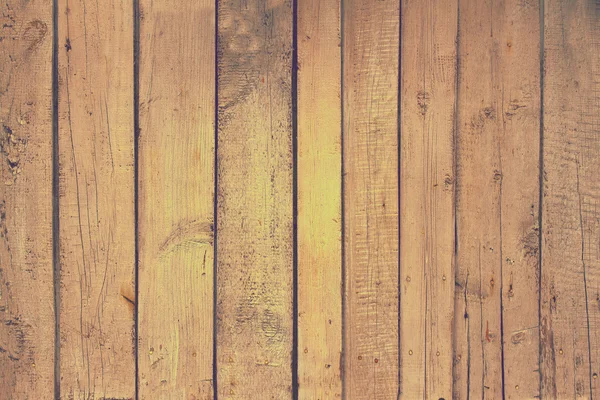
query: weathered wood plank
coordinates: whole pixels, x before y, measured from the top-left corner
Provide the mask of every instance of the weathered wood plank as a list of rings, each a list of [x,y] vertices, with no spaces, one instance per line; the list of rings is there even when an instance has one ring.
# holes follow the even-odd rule
[[[349,0],[344,6],[343,44],[344,80],[343,112],[344,146],[345,282],[345,351],[344,364],[345,396],[354,399],[389,399],[398,396],[398,263],[398,117],[399,2],[391,0],[375,1]]]
[[[40,399],[52,396],[54,383],[54,311],[52,244],[52,159],[52,47],[53,37],[52,8],[44,1],[9,0],[2,4],[0,20],[0,162],[0,399]]]
[[[312,0],[298,2],[298,160],[297,165],[298,187],[298,341],[298,353],[299,399],[328,399],[341,398],[342,390],[341,370],[342,332],[342,280],[341,155],[341,57],[340,0]]]
[[[401,110],[400,225],[400,272],[401,303],[400,334],[400,391],[404,398],[450,399],[452,395],[453,342],[452,337],[454,286],[454,140],[456,104],[456,49],[458,0],[412,2],[404,0],[402,4]]]
[[[131,2],[114,0],[100,2],[59,0],[58,5],[58,125],[60,249],[60,384],[61,398],[133,398],[135,394],[135,352],[133,346],[134,316],[135,221],[133,107],[133,7]]]
[[[212,399],[214,391],[212,366],[213,362],[214,157],[215,145],[215,3],[211,1],[163,1],[141,0],[140,4],[139,127],[138,151],[139,201],[139,341],[138,345],[139,375],[139,395],[141,399]]]
[[[292,65],[292,32],[293,20],[292,3],[288,0],[261,0],[254,2],[239,0],[221,0],[218,5],[218,125],[217,180],[218,186],[217,235],[217,337],[218,393],[220,398],[235,399],[269,398],[286,399],[292,396],[292,365],[293,317],[292,313],[293,251]]]
[[[542,237],[542,281],[541,339],[542,359],[542,398],[592,398],[600,393],[600,302],[600,181],[597,176],[600,169],[600,3],[596,0],[563,1],[549,0],[544,3],[544,54],[543,154],[544,172]]]
[[[455,313],[455,398],[465,398],[472,396],[490,398],[532,398],[539,395],[538,286],[539,126],[540,105],[539,84],[539,9],[537,3],[517,0],[489,1],[461,0],[459,7],[459,58],[457,164],[457,263]]]
[[[504,396],[508,399],[536,398],[540,396],[539,347],[539,298],[540,257],[539,253],[540,155],[540,7],[537,1],[506,0],[497,5],[490,22],[494,30],[497,65],[491,72],[492,78],[498,80],[496,105],[500,106],[500,156],[499,164],[501,176],[500,188],[502,285],[501,289],[503,326]]]

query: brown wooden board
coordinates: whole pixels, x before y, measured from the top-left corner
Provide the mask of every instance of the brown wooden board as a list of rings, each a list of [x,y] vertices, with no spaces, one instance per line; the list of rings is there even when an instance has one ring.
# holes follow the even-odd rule
[[[344,339],[344,381],[345,397],[355,399],[389,399],[398,396],[398,319],[399,315],[398,292],[399,245],[398,196],[398,100],[399,46],[399,2],[390,0],[349,1],[344,4],[343,25],[343,96],[345,280]]]
[[[454,241],[455,237],[454,192],[455,181],[454,156],[456,101],[456,50],[458,2],[454,0],[413,2],[404,0],[402,16],[401,98],[400,205],[400,273],[401,303],[400,310],[400,391],[405,399],[417,398],[452,399],[453,334],[452,329],[454,313]]]
[[[52,247],[53,206],[53,183],[52,64],[53,31],[52,10],[45,1],[8,0],[2,3],[0,18],[0,261],[0,399],[40,399],[54,396],[54,346],[55,318]]]
[[[297,166],[298,188],[298,369],[299,399],[333,399],[341,397],[342,386],[341,354],[342,350],[342,249],[341,182],[342,178],[341,159],[341,49],[340,0],[312,0],[298,2],[298,162]]]
[[[141,0],[139,6],[140,27],[139,60],[139,137],[138,141],[139,213],[138,229],[139,261],[139,307],[138,378],[140,399],[212,399],[214,391],[213,378],[214,178],[215,130],[215,4],[211,1],[161,1]]]
[[[541,356],[542,398],[592,398],[600,393],[600,271],[600,182],[598,174],[600,170],[600,4],[596,1],[580,0],[567,2],[548,0],[544,5],[543,151],[543,196],[542,249]]]
[[[293,293],[293,213],[292,36],[293,18],[292,1],[278,0],[248,2],[241,0],[220,0],[218,6],[218,140],[217,163],[217,382],[219,398],[238,399],[285,399],[292,397]]]
[[[135,225],[133,101],[133,5],[114,0],[99,3],[59,0],[58,5],[58,134],[59,183],[60,334],[60,398],[133,398],[135,393],[134,305]]]
[[[538,287],[539,267],[539,129],[540,102],[539,77],[539,9],[537,3],[507,0],[502,2],[462,0],[459,5],[458,99],[456,164],[457,168],[457,269],[456,275],[454,396],[458,398],[473,396],[488,398],[532,398],[539,395]]]

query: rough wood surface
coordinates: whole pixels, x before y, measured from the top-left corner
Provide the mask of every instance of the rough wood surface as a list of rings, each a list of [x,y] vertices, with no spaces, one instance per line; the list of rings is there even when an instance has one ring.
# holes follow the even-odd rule
[[[292,3],[288,0],[261,0],[254,2],[239,0],[221,0],[218,6],[218,103],[217,203],[217,338],[218,396],[224,399],[284,399],[292,397],[292,362],[293,318],[292,310],[293,254],[292,65],[292,30],[293,22]]]
[[[400,324],[400,391],[403,398],[452,399],[452,335],[454,287],[454,139],[456,104],[456,49],[458,4],[457,0],[411,2],[404,0],[402,16],[401,112],[400,193],[400,291],[401,301]]]
[[[140,4],[139,127],[138,151],[139,201],[138,239],[139,243],[139,329],[138,358],[139,398],[144,399],[213,399],[213,264],[214,223],[215,79],[215,4],[211,1],[162,1],[142,0]]]
[[[61,398],[133,398],[135,394],[135,353],[133,344],[134,316],[135,222],[133,112],[133,9],[131,2],[116,0],[99,2],[60,0],[58,4],[58,122],[60,261],[60,386]]]
[[[501,2],[464,0],[459,4],[459,59],[457,143],[456,155],[457,171],[457,260],[455,313],[455,349],[454,391],[456,398],[480,397],[487,398],[532,398],[539,395],[538,288],[539,122],[539,11],[537,3],[507,0]]]
[[[600,394],[600,273],[600,184],[598,176],[600,169],[600,3],[596,0],[577,0],[568,2],[549,0],[545,2],[544,51],[545,49],[543,103],[543,161],[542,280],[541,338],[542,362],[541,366],[543,398],[592,398]]]
[[[298,179],[298,354],[299,399],[330,399],[341,398],[342,388],[341,372],[342,332],[342,289],[341,146],[341,59],[340,0],[311,0],[298,2],[298,163],[297,167]]]
[[[354,399],[389,399],[398,396],[398,263],[398,117],[399,2],[391,0],[375,1],[349,0],[344,6],[343,46],[344,78],[343,119],[344,141],[345,266],[345,339],[344,369],[345,396]]]
[[[51,397],[54,391],[54,312],[52,242],[52,136],[52,45],[53,37],[52,10],[45,1],[8,0],[2,4],[0,19],[0,326],[0,399],[39,399]]]
[[[592,399],[600,388],[600,0],[133,0],[8,0],[0,4],[0,399],[303,399]]]
[[[497,4],[490,21],[495,41],[493,45],[497,66],[491,69],[491,79],[496,80],[495,107],[499,107],[498,121],[499,143],[500,198],[501,280],[503,344],[504,396],[508,399],[536,398],[540,396],[539,347],[539,294],[540,260],[539,248],[540,160],[540,10],[538,2],[524,2],[520,0],[506,0]]]

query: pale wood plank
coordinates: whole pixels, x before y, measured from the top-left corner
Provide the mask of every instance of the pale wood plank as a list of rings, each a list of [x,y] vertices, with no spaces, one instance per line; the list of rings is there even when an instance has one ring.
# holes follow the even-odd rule
[[[398,396],[398,263],[398,122],[399,2],[391,0],[375,1],[349,0],[344,6],[343,47],[344,77],[343,120],[344,138],[345,265],[345,339],[344,376],[346,397],[354,399],[389,399]]]
[[[402,4],[401,110],[400,225],[401,310],[400,329],[400,390],[403,398],[411,399],[415,398],[452,399],[452,367],[453,363],[452,336],[454,285],[454,144],[456,93],[456,49],[458,0],[412,2],[404,0]]]
[[[131,2],[116,0],[99,2],[60,0],[58,4],[58,44],[59,84],[58,120],[60,247],[60,384],[61,398],[133,398],[135,394],[135,357],[133,348],[135,241],[134,230],[133,99],[133,10]]]
[[[138,347],[139,375],[139,398],[144,399],[212,399],[214,391],[212,380],[213,352],[214,157],[215,145],[215,3],[211,1],[163,1],[141,0],[140,4],[139,129],[138,167],[139,181],[139,339]]]
[[[488,1],[462,0],[460,4],[458,115],[457,160],[457,261],[455,314],[455,397],[512,398],[532,398],[539,395],[538,351],[538,273],[539,137],[539,13],[537,3],[516,0]]]
[[[542,308],[541,312],[542,378],[542,398],[592,398],[600,393],[600,302],[600,181],[597,176],[600,169],[600,2],[584,0],[561,1],[549,0],[544,2],[544,49],[545,57],[543,133],[544,171],[542,238]]]
[[[342,324],[341,179],[341,59],[340,0],[311,0],[298,2],[298,161],[297,165],[298,183],[298,314],[298,361],[299,399],[330,399],[341,398],[342,392],[341,368],[342,334]]]
[[[53,35],[52,8],[46,1],[9,0],[1,5],[0,24],[0,176],[0,399],[38,399],[52,397],[54,390],[54,311],[52,244],[52,136],[52,49]]]
[[[217,292],[217,338],[218,398],[237,399],[285,399],[292,397],[292,338],[293,226],[292,89],[292,30],[293,18],[291,1],[280,0],[248,2],[241,0],[221,0],[218,6],[218,129]]]

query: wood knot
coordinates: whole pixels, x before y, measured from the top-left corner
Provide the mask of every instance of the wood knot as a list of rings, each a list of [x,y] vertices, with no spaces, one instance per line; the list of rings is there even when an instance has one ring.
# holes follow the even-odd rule
[[[16,180],[17,175],[21,173],[21,168],[20,164],[21,160],[21,155],[25,152],[27,145],[27,141],[18,137],[10,126],[3,124],[3,128],[0,132],[0,153],[5,156],[9,171],[12,175],[11,179],[7,180],[4,184],[9,185],[13,184]]]
[[[424,116],[426,113],[428,109],[430,100],[430,96],[429,93],[423,91],[419,91],[417,94],[417,103],[420,110],[420,114]]]
[[[494,108],[490,107],[487,107],[482,110],[484,116],[488,119],[494,119],[495,117],[495,112]]]
[[[30,21],[24,29],[22,35],[23,40],[30,43],[27,48],[27,52],[31,52],[37,48],[43,41],[47,35],[48,29],[47,24],[40,20],[34,20]]]
[[[269,338],[273,338],[279,334],[281,329],[281,320],[278,314],[274,313],[271,309],[265,309],[262,316],[261,325],[261,329],[265,336]]]
[[[495,169],[493,177],[494,181],[498,182],[501,181],[503,176],[501,171]]]
[[[537,258],[538,253],[539,249],[539,228],[534,227],[521,241],[523,247],[524,255],[531,258]]]
[[[523,331],[519,331],[521,332],[514,333],[511,337],[511,342],[516,345],[521,343],[525,340],[526,336],[526,333]]]

